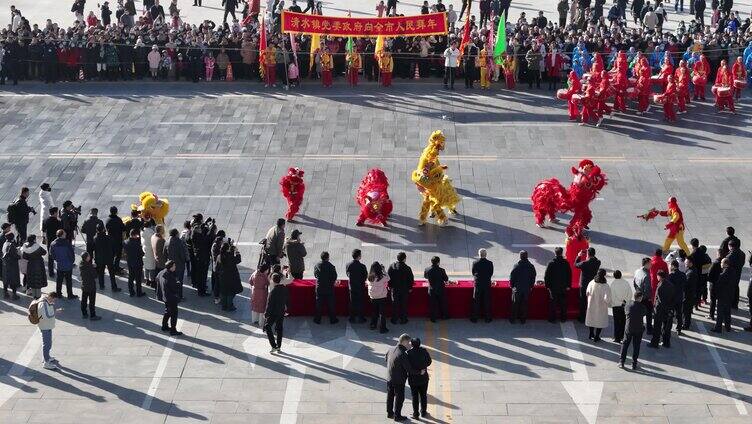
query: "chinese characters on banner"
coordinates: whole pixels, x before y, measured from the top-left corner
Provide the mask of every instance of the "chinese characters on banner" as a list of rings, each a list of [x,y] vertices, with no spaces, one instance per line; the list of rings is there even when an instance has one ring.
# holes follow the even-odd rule
[[[284,10],[282,16],[282,32],[287,33],[300,33],[347,37],[369,37],[384,36],[388,37],[407,36],[443,35],[448,34],[448,27],[446,13],[437,13],[413,16],[378,18],[355,18],[313,15],[291,12]]]

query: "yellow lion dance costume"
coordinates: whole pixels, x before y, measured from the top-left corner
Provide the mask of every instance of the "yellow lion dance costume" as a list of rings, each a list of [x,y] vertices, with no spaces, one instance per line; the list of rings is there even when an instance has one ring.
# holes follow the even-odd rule
[[[165,224],[165,219],[169,211],[169,201],[166,199],[160,199],[156,194],[149,192],[142,192],[139,196],[140,204],[132,204],[131,206],[132,210],[136,210],[140,212],[142,219],[148,219],[153,218],[157,224]]]
[[[445,149],[445,137],[441,131],[437,130],[432,133],[425,148],[422,153],[417,168],[412,173],[412,180],[416,185],[423,198],[422,204],[419,216],[420,225],[424,225],[430,213],[431,217],[435,217],[439,225],[446,225],[447,217],[442,209],[446,208],[450,214],[456,214],[456,208],[459,202],[459,198],[448,176],[444,172],[446,166],[441,165],[438,157],[440,152]]]

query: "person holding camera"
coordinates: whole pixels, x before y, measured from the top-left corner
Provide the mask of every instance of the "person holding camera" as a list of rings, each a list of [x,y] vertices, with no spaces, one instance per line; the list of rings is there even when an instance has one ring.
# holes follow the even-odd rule
[[[217,262],[216,270],[219,277],[220,292],[221,298],[221,309],[224,311],[234,311],[237,309],[232,302],[236,294],[242,293],[243,290],[239,273],[237,266],[241,261],[241,255],[237,250],[232,239],[227,239],[222,245]]]
[[[71,201],[68,200],[63,203],[63,210],[61,216],[62,226],[67,239],[73,243],[78,232],[78,218],[81,212],[81,207],[75,207]]]

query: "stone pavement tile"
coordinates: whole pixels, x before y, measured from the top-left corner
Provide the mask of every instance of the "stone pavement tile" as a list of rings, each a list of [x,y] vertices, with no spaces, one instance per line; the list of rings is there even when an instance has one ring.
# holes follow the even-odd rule
[[[533,417],[527,416],[486,416],[486,424],[533,424]]]
[[[237,413],[272,414],[277,414],[282,412],[282,397],[277,401],[266,401],[246,402],[242,402],[238,404]]]
[[[138,409],[124,412],[117,422],[121,424],[155,424],[164,423],[165,419],[165,415],[160,413],[156,413]]]
[[[668,424],[669,420],[665,417],[629,417],[628,420],[629,423],[642,424]],[[625,422],[625,417],[598,417],[598,423],[603,424],[619,424]]]
[[[0,422],[11,424],[15,424],[26,423],[30,417],[33,411],[10,411],[2,410],[0,413]]]
[[[684,405],[672,404],[670,405],[643,405],[643,416],[656,416],[679,417],[690,417],[694,419],[699,419],[711,416],[707,404],[694,404]]]
[[[507,404],[508,415],[513,416],[542,416],[551,415],[551,411],[556,411],[556,415],[566,417],[575,417],[579,416],[579,412],[574,404],[565,405],[559,404],[546,404],[542,403],[538,404],[524,403],[519,403],[515,404]]]
[[[191,400],[215,400],[222,399],[220,395],[220,388],[222,383],[222,379],[194,378],[182,378],[175,392],[173,399],[186,401]]]
[[[251,414],[247,413],[243,414],[240,413],[236,414],[214,414],[211,419],[211,424],[262,424],[275,422],[279,422],[280,418],[279,414],[275,415],[265,414]]]
[[[500,403],[492,403],[467,401],[458,400],[452,397],[452,402],[460,408],[452,411],[452,415],[475,416],[481,415],[482,416],[488,415],[492,416],[497,415],[508,415],[508,409],[506,404]]]

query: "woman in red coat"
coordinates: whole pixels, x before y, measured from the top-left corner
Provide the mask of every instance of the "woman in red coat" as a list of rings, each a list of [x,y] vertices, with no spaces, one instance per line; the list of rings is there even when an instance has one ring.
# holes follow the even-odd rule
[[[582,86],[580,80],[577,75],[575,71],[570,71],[568,79],[568,83],[569,87],[566,94],[568,103],[569,120],[576,121],[580,115],[580,113],[577,99],[573,98],[575,94],[579,95],[582,90]]]
[[[668,122],[676,122],[676,112],[674,108],[677,98],[677,87],[672,74],[667,77],[667,83],[665,92],[659,96],[660,99],[663,105],[664,115],[664,119]]]
[[[561,73],[563,58],[562,54],[558,52],[557,47],[552,42],[550,53],[547,54],[545,60],[545,68],[548,79],[548,90],[556,90],[561,77]]]
[[[733,77],[727,66],[726,61],[722,60],[717,71],[715,83],[712,90],[716,98],[716,104],[719,113],[723,111],[727,108],[733,113],[735,113],[733,90]]]
[[[677,101],[678,113],[682,114],[687,112],[686,104],[690,102],[689,87],[689,70],[684,60],[681,60],[679,66],[675,72],[675,78],[677,93]]]

